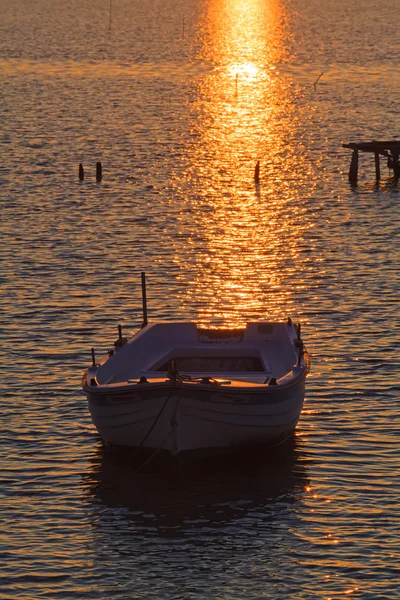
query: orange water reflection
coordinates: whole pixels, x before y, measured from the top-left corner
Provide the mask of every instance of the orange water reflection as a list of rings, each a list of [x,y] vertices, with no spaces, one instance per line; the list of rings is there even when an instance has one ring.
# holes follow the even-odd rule
[[[201,57],[210,59],[221,64],[238,65],[239,69],[242,65],[253,64],[261,67],[266,66],[271,66],[274,62],[286,60],[291,57],[290,43],[292,39],[290,28],[290,16],[280,0],[211,0],[208,5],[203,34],[205,40],[200,53]]]
[[[297,188],[299,172],[305,176],[307,168],[296,148],[299,144],[298,124],[301,119],[301,108],[294,101],[291,85],[279,76],[278,63],[289,60],[291,35],[288,17],[280,0],[212,0],[204,19],[199,57],[212,63],[213,69],[200,80],[192,109],[192,133],[194,141],[188,152],[188,168],[184,176],[191,189],[198,189],[192,217],[195,238],[191,260],[196,262],[197,274],[190,284],[185,301],[198,306],[198,320],[204,324],[240,325],[251,319],[285,317],[293,312],[293,288],[300,283],[295,280],[298,246],[305,226],[302,220],[302,210],[297,203]],[[256,160],[261,160],[261,184],[256,186],[253,179]]]

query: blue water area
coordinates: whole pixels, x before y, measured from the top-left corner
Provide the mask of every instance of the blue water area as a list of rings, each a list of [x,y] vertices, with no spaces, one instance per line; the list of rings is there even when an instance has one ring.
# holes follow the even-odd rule
[[[0,534],[1,598],[52,599],[332,599],[392,600],[400,598],[399,507],[399,185],[381,156],[381,180],[376,183],[374,156],[361,153],[357,186],[347,182],[351,153],[341,143],[377,140],[399,140],[400,40],[394,4],[371,0],[318,2],[314,0],[147,0],[0,1],[1,235],[1,479],[2,525]],[[239,326],[251,320],[292,318],[299,322],[313,363],[307,382],[305,406],[293,440],[277,451],[189,465],[150,464],[142,470],[128,457],[104,448],[93,426],[81,388],[81,376],[91,361],[91,346],[99,356],[112,347],[120,323],[126,335],[141,324],[140,271],[147,273],[149,319],[191,319],[204,326]],[[96,181],[96,162],[103,163],[103,181]],[[256,162],[260,160],[260,183],[253,182]],[[79,163],[84,167],[84,180],[79,180]]]

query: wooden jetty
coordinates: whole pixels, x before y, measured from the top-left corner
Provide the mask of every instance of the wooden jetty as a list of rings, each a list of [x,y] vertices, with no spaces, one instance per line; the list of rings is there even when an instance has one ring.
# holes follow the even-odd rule
[[[380,180],[380,156],[383,156],[387,158],[387,166],[394,171],[394,177],[397,181],[400,177],[400,141],[372,141],[370,142],[352,143],[342,144],[342,147],[351,149],[353,150],[349,173],[349,181],[353,183],[357,182],[358,173],[359,151],[373,153],[375,158],[376,181]]]

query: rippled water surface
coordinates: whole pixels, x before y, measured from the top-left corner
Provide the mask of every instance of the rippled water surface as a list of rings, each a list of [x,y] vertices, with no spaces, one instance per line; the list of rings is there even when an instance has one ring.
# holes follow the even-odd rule
[[[350,187],[347,178],[350,156],[341,142],[399,139],[400,43],[395,3],[300,0],[99,0],[14,0],[0,0],[1,235],[1,491],[3,523],[1,533],[2,598],[307,599],[398,599],[400,586],[399,457],[399,188],[382,157],[382,180],[376,185],[373,157],[362,154],[358,185]],[[140,272],[147,272],[149,319],[192,319],[208,325],[238,325],[252,319],[293,317],[301,322],[312,361],[304,409],[294,441],[272,453],[188,466],[154,465],[138,471],[129,460],[104,449],[93,427],[79,384],[93,345],[100,354],[112,345],[119,324],[132,333],[141,323]],[[95,182],[96,161],[103,162],[103,181]],[[253,184],[254,166],[260,160],[261,184]],[[85,181],[78,180],[79,162],[85,167]]]

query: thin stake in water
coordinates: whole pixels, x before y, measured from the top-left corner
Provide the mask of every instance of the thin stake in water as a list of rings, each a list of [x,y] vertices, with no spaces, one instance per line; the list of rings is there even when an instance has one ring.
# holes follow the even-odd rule
[[[316,80],[313,85],[314,87],[315,90],[316,88],[316,86],[320,79],[324,73],[322,72]]]

